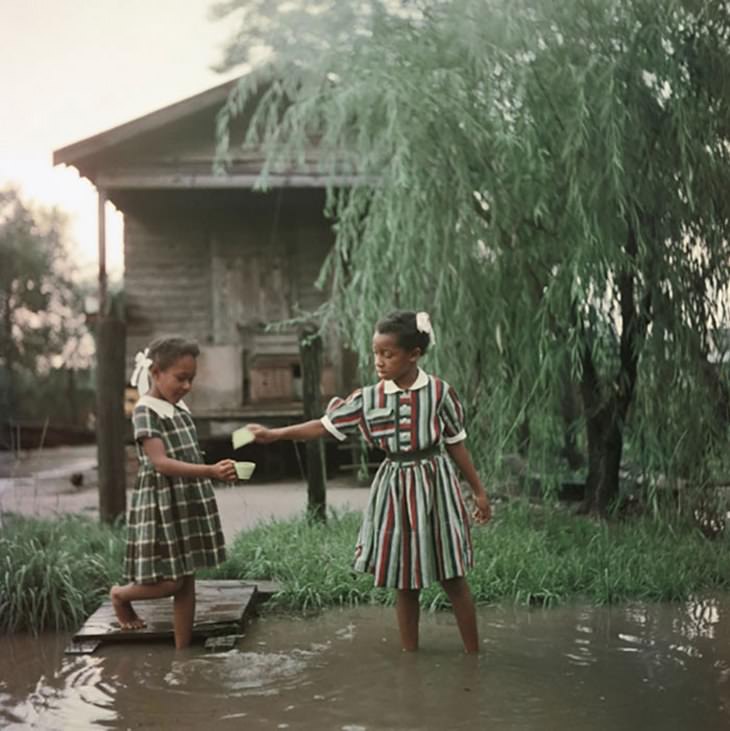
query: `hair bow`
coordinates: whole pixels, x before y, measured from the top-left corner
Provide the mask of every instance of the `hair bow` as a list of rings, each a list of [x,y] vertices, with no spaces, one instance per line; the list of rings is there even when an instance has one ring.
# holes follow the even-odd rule
[[[431,345],[435,345],[435,338],[430,318],[428,313],[424,311],[421,311],[416,313],[416,326],[418,331],[423,332],[429,335],[429,340]]]
[[[148,356],[149,350],[147,347],[144,351],[137,352],[135,359],[135,366],[130,381],[132,386],[136,387],[139,395],[142,396],[149,390],[149,369],[153,362]]]

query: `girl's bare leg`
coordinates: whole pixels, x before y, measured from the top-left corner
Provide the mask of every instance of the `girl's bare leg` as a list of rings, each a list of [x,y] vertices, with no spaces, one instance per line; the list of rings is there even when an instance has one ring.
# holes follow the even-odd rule
[[[192,638],[192,634],[195,612],[196,599],[195,590],[195,579],[194,575],[189,575],[182,578],[182,585],[179,590],[174,595],[174,624],[175,644],[177,649],[182,649],[190,645]]]
[[[397,589],[396,610],[400,635],[402,650],[411,652],[418,650],[419,632],[419,619],[420,613],[419,594],[419,590]]]
[[[139,629],[145,626],[145,622],[138,616],[132,605],[132,601],[148,600],[170,596],[179,591],[183,580],[166,580],[151,584],[139,584],[131,583],[124,586],[113,586],[110,592],[111,601],[121,629]]]
[[[479,653],[478,633],[475,606],[468,584],[462,576],[441,581],[441,584],[451,603],[466,653]]]

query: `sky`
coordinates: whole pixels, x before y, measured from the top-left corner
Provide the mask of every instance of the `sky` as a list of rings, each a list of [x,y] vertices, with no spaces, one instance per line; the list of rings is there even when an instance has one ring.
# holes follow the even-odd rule
[[[25,202],[57,207],[69,215],[68,244],[80,274],[92,276],[97,266],[97,200],[95,187],[72,168],[52,166],[52,151],[207,89],[237,75],[235,71],[222,76],[210,69],[220,58],[220,50],[235,26],[236,18],[214,22],[207,19],[212,0],[0,0],[0,187],[17,186]],[[120,281],[123,265],[121,215],[108,203],[107,220],[108,267],[113,281]]]

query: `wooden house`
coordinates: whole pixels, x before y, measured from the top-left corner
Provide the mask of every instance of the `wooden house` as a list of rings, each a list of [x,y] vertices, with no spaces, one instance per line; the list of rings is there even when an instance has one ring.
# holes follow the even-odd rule
[[[55,151],[54,163],[74,166],[98,188],[101,207],[109,199],[124,215],[124,286],[127,330],[126,355],[128,377],[135,354],[158,335],[176,333],[195,338],[201,345],[197,382],[189,400],[203,437],[226,434],[244,419],[289,419],[301,415],[301,379],[297,335],[295,331],[267,332],[266,325],[289,318],[299,309],[313,310],[326,296],[315,288],[316,277],[333,241],[332,225],[324,218],[324,180],[313,165],[301,165],[269,175],[267,192],[253,190],[264,162],[259,149],[237,153],[227,175],[214,174],[216,116],[234,82],[229,82]],[[352,384],[354,369],[334,336],[326,342],[321,386],[324,398],[347,390]]]

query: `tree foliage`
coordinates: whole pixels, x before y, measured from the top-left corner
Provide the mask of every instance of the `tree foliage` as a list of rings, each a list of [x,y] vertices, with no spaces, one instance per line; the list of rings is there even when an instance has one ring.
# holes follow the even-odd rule
[[[0,373],[3,377],[0,383],[0,398],[5,416],[18,416],[23,410],[19,394],[33,391],[32,384],[38,385],[37,377],[60,365],[79,366],[75,359],[84,331],[79,289],[72,281],[72,272],[64,241],[64,219],[58,212],[31,208],[23,202],[15,189],[0,190]]]
[[[531,460],[548,462],[562,449],[565,433],[579,433],[587,449],[590,506],[603,514],[617,493],[624,445],[645,473],[678,476],[703,485],[722,462],[727,430],[727,389],[721,373],[709,363],[715,331],[727,321],[730,157],[730,3],[695,0],[510,0],[455,0],[451,2],[339,3],[327,5],[327,16],[346,6],[351,28],[348,43],[327,44],[326,22],[313,55],[278,44],[268,66],[243,78],[220,117],[221,161],[236,154],[226,146],[231,125],[246,124],[246,145],[262,144],[267,153],[267,172],[305,159],[314,142],[332,182],[329,211],[336,221],[336,245],[324,272],[332,287],[331,313],[365,358],[374,320],[394,305],[428,309],[440,330],[432,367],[457,383],[471,405],[472,432],[482,446],[481,466],[496,469],[504,453],[528,444]],[[575,384],[583,406],[576,422],[559,407]],[[269,37],[279,37],[291,18],[282,13],[267,26]],[[360,183],[337,189],[337,175],[358,174]],[[245,33],[230,48],[226,59],[238,59]]]

